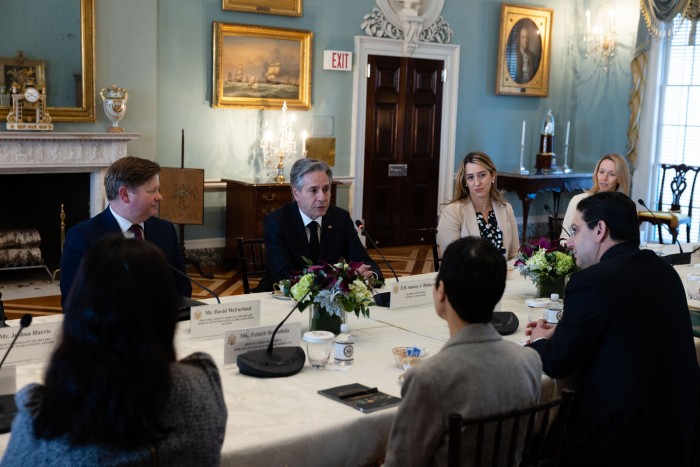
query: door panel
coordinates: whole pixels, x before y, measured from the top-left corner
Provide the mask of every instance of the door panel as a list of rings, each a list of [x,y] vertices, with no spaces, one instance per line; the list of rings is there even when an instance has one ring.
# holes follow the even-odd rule
[[[437,218],[437,204],[442,93],[441,74],[444,62],[435,60],[423,60],[401,57],[388,57],[370,56],[368,60],[371,70],[367,88],[365,159],[363,202],[364,208],[363,217],[377,243],[386,246],[396,246],[423,243],[429,241],[428,229],[435,227]],[[404,177],[389,176],[389,164],[406,164],[408,174]]]

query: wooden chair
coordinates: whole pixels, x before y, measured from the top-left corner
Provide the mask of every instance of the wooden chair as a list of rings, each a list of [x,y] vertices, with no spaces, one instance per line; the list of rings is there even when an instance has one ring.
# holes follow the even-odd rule
[[[434,270],[437,272],[439,269],[441,259],[440,256],[439,247],[437,243],[437,232],[438,232],[436,228],[430,228],[429,231],[431,235],[432,249],[433,258],[434,262]]]
[[[655,212],[653,214],[647,211],[638,211],[639,225],[643,222],[650,222],[657,226],[659,242],[662,243],[662,224],[667,225],[672,237],[672,243],[676,242],[679,225],[686,225],[686,241],[690,243],[690,235],[692,216],[694,191],[700,167],[683,164],[661,164],[661,180],[659,186],[659,193]],[[664,198],[669,196],[666,190],[670,191],[671,198],[670,203]],[[685,205],[680,204],[685,200]],[[663,209],[668,206],[668,210]]]
[[[245,295],[251,293],[249,278],[254,277],[263,277],[265,273],[265,254],[264,241],[262,238],[252,239],[244,239],[238,236],[237,240],[240,265],[240,271],[242,278],[244,291]]]
[[[557,465],[574,394],[572,390],[564,390],[561,398],[526,408],[486,417],[463,419],[460,414],[450,414],[448,433],[448,466],[453,467],[459,466],[504,465],[514,465],[519,449],[523,449],[521,466],[544,466]],[[460,458],[463,454],[461,444],[463,440],[474,444],[473,460],[469,463]],[[489,452],[485,446],[493,447]]]

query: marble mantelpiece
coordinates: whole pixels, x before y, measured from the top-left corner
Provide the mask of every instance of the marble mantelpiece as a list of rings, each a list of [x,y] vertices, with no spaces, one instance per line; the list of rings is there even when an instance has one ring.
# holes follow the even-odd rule
[[[113,162],[127,155],[127,143],[137,138],[140,134],[130,133],[86,133],[54,132],[0,132],[0,174],[80,173],[90,172],[90,212],[93,217],[107,206],[103,186],[103,180],[106,169]]]

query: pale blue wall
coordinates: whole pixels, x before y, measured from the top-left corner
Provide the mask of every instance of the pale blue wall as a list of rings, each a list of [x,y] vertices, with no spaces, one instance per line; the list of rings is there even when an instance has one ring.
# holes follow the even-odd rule
[[[96,36],[97,90],[113,82],[130,90],[128,109],[121,124],[126,130],[141,133],[141,138],[129,144],[129,153],[156,158],[163,166],[180,166],[180,129],[186,132],[186,166],[204,168],[206,179],[230,178],[252,174],[252,159],[263,120],[277,118],[278,112],[234,109],[215,109],[210,106],[212,82],[212,21],[312,30],[314,34],[313,49],[312,110],[298,113],[297,128],[310,128],[313,115],[334,116],[337,157],[336,175],[349,175],[352,101],[352,73],[322,71],[322,50],[328,49],[353,51],[354,36],[363,34],[358,25],[376,4],[373,0],[304,0],[304,17],[298,18],[222,11],[221,0],[96,0]],[[572,121],[570,165],[579,170],[591,170],[599,157],[606,152],[625,153],[629,112],[627,103],[631,82],[629,67],[639,18],[638,0],[616,0],[619,45],[612,69],[606,74],[584,59],[580,41],[585,23],[585,10],[614,2],[571,0],[539,1],[528,5],[554,9],[549,98],[499,96],[495,94],[496,66],[501,2],[494,0],[446,0],[442,15],[455,32],[453,43],[462,45],[456,147],[457,159],[470,150],[483,150],[492,156],[500,170],[512,170],[518,167],[520,132],[523,119],[528,121],[526,166],[533,167],[541,119],[549,107],[557,120],[555,152],[562,154],[567,119]],[[224,236],[224,196],[220,193],[206,194],[205,226],[187,227],[187,239],[215,238]],[[55,124],[56,131],[102,131],[109,124],[99,107],[97,124]],[[520,214],[520,203],[511,197],[516,213]],[[539,206],[550,199],[544,196],[535,203]],[[536,205],[534,214],[543,212]]]

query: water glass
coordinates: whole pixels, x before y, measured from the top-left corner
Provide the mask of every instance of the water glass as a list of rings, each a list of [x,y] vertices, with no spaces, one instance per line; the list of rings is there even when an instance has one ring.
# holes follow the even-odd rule
[[[685,284],[686,288],[687,296],[689,300],[700,300],[700,273],[688,273],[685,277]]]
[[[331,332],[318,330],[304,333],[303,339],[306,343],[307,349],[307,356],[313,368],[324,368],[327,364],[332,351],[335,339],[335,335]]]

